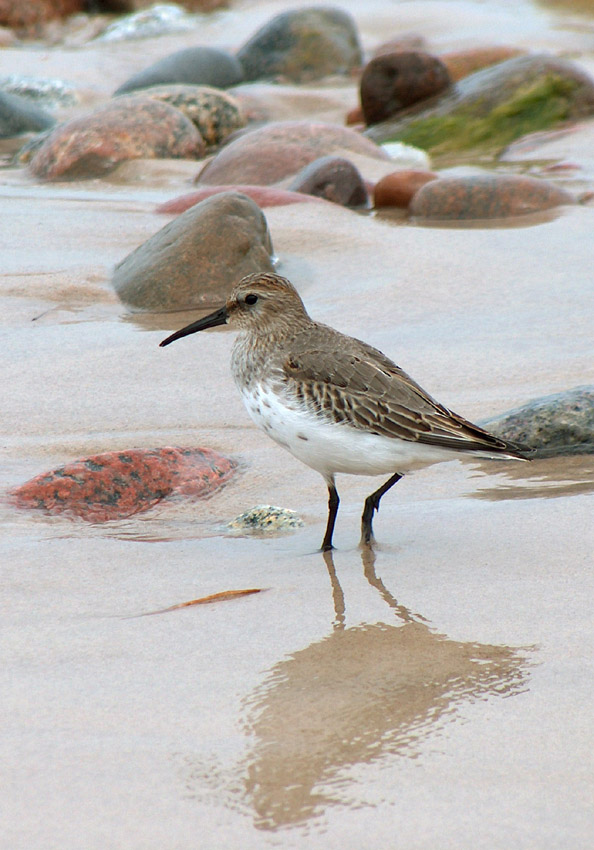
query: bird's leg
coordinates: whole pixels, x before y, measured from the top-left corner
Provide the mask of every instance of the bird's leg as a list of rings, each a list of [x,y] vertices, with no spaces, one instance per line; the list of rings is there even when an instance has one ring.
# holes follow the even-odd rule
[[[375,491],[365,500],[361,523],[361,543],[367,545],[374,539],[373,536],[372,523],[374,512],[379,510],[379,504],[382,497],[403,475],[395,473],[379,488]]]
[[[328,519],[325,533],[321,548],[321,551],[326,552],[333,549],[332,540],[333,533],[340,500],[334,483],[334,479],[327,480],[329,497],[328,502]]]

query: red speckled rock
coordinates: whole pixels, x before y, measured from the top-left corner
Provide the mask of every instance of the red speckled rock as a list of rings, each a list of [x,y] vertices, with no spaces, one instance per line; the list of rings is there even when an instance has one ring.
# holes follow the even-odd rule
[[[273,122],[273,123],[244,134],[224,147],[203,169],[195,182],[209,184],[227,184],[246,183],[262,185],[270,185],[294,174],[317,158],[341,150],[348,150],[359,154],[381,159],[390,159],[380,147],[353,130],[339,125],[304,121]]]
[[[214,195],[230,191],[241,193],[248,196],[261,208],[287,205],[295,203],[301,203],[318,200],[312,196],[306,196],[298,192],[280,189],[273,187],[253,185],[239,185],[205,186],[191,193],[182,195],[160,205],[156,209],[156,213],[171,214],[181,213],[200,202]]]
[[[236,466],[234,462],[209,449],[164,447],[155,449],[134,449],[118,452],[108,452],[77,461],[35,477],[18,488],[12,494],[18,507],[40,509],[50,514],[65,514],[78,517],[91,522],[102,522],[124,518],[149,509],[165,498],[173,495],[199,497],[207,496],[231,478]]]
[[[417,191],[428,182],[437,179],[438,175],[432,172],[417,170],[401,170],[386,175],[378,181],[374,188],[373,194],[375,208],[392,207],[407,208]]]
[[[60,125],[48,136],[31,160],[30,169],[35,176],[44,180],[79,179],[101,176],[111,171],[122,161],[140,158],[200,158],[205,152],[204,142],[194,124],[177,109],[166,103],[146,97],[136,95],[114,99],[83,116]]]
[[[403,51],[379,56],[368,63],[363,72],[360,83],[360,97],[363,113],[368,126],[384,121],[396,114],[399,110],[444,91],[451,83],[447,68],[438,57],[418,51]]]
[[[436,220],[492,219],[524,215],[562,205],[576,203],[575,198],[568,192],[547,181],[536,178],[514,175],[479,175],[481,176],[444,178],[426,183],[415,195],[410,206],[410,214],[415,217]]]
[[[0,0],[0,26],[8,27],[15,30],[19,35],[26,37],[33,37],[41,33],[43,25],[51,20],[68,16],[75,13],[84,11],[85,5],[84,0]]]

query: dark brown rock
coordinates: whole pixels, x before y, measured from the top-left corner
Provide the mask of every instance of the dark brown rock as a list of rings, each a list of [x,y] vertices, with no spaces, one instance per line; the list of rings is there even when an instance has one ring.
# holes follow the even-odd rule
[[[121,301],[135,308],[154,311],[182,310],[221,303],[237,280],[248,274],[273,270],[271,241],[265,217],[259,207],[248,197],[239,193],[225,192],[213,196],[192,207],[165,226],[117,265],[114,271],[112,282]]]
[[[377,145],[369,143],[365,137],[353,130],[337,125],[303,121],[274,122],[245,134],[228,144],[206,165],[197,178],[197,182],[209,184],[230,184],[245,183],[267,185],[275,183],[298,172],[303,167],[318,158],[338,150],[348,150],[360,154],[381,159],[389,159],[388,155]]]
[[[289,191],[273,187],[244,184],[229,186],[224,185],[216,186],[204,186],[193,192],[177,197],[158,206],[155,212],[165,214],[178,214],[214,195],[229,191],[240,193],[249,197],[261,208],[280,206],[296,203],[305,203],[315,200],[312,195],[304,195],[296,191]]]
[[[147,98],[135,96],[113,100],[89,113],[60,125],[47,137],[30,161],[30,169],[35,176],[45,180],[92,178],[104,175],[126,160],[142,158],[200,158],[204,153],[204,143],[195,126],[180,111],[165,103]]]
[[[125,518],[147,510],[164,499],[176,496],[200,498],[211,494],[231,478],[236,467],[235,462],[209,449],[164,447],[155,449],[134,449],[118,452],[109,452],[82,459],[37,476],[14,490],[12,495],[18,507],[42,510],[49,515],[64,514],[97,523]]]
[[[386,175],[378,181],[374,188],[374,204],[375,208],[390,207],[407,208],[417,191],[428,182],[439,178],[436,173],[418,170],[401,170]]]
[[[134,75],[121,85],[114,93],[117,95],[154,86],[174,83],[196,85],[205,85],[224,89],[237,84],[243,80],[243,71],[237,59],[229,53],[221,49],[201,46],[184,49],[169,55]]]
[[[358,170],[349,160],[339,156],[328,155],[315,160],[300,171],[295,177],[289,186],[289,190],[315,196],[348,207],[358,207],[367,206],[369,202],[368,194],[362,177]]]
[[[575,203],[574,197],[568,192],[547,181],[536,178],[514,175],[482,175],[478,176],[441,178],[427,183],[415,194],[410,206],[411,216],[432,220],[459,220],[504,218],[528,214],[562,205]]]
[[[360,83],[360,96],[362,109],[367,124],[372,125],[386,120],[404,108],[442,92],[450,85],[450,78],[446,67],[440,59],[429,54],[417,51],[404,51],[379,56],[368,63],[363,72]]]
[[[362,65],[362,56],[355,22],[347,12],[335,7],[311,6],[306,8],[289,10],[278,15],[264,25],[238,52],[238,58],[243,68],[246,81],[281,77],[297,82],[318,79],[331,74],[348,74]]]

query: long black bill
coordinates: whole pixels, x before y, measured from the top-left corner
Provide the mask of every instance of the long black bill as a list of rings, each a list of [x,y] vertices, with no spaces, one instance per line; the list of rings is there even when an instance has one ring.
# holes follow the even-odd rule
[[[205,329],[222,325],[227,323],[228,315],[226,305],[216,311],[198,320],[175,332],[159,343],[160,347],[164,347],[181,338],[194,333]]]

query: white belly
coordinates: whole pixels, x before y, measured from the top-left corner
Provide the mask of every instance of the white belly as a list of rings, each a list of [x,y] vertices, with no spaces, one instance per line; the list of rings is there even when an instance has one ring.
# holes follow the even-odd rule
[[[344,424],[329,423],[301,409],[293,409],[283,406],[277,395],[259,386],[252,393],[242,389],[244,403],[253,421],[275,441],[302,462],[327,477],[337,473],[368,475],[379,475],[397,472],[404,473],[433,463],[456,458],[457,453],[450,450],[368,433]]]

